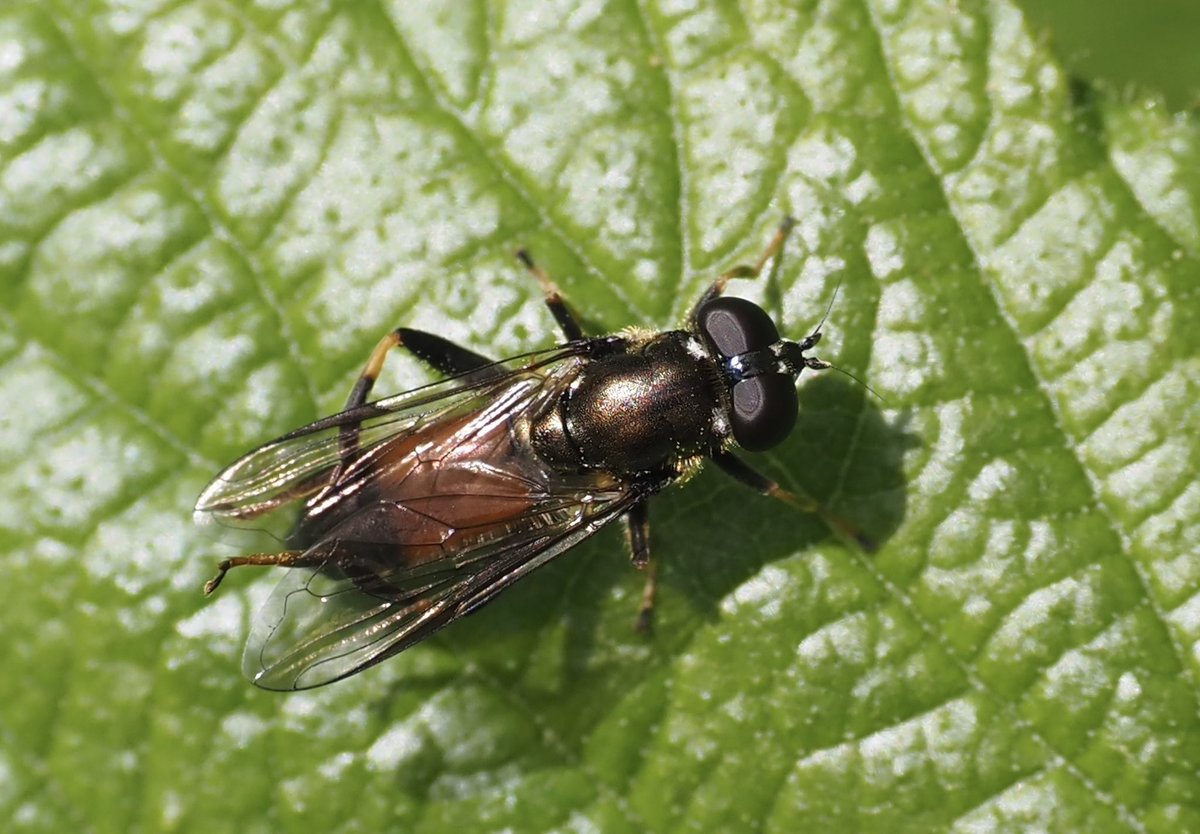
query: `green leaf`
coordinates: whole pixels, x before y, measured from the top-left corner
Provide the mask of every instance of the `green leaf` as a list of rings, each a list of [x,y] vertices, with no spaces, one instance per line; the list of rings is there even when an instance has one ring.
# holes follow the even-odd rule
[[[1044,37],[1051,39],[1068,72],[1115,90],[1132,86],[1164,99],[1172,107],[1193,107],[1200,102],[1200,55],[1195,48],[1195,34],[1200,28],[1200,6],[1185,0],[1148,0],[1138,3],[1097,3],[1086,0],[1038,0],[1017,3]]]
[[[1070,83],[1059,60],[1011,3],[554,2],[47,2],[6,3],[0,25],[0,618],[0,815],[10,831],[524,831],[1200,832],[1200,282],[1200,122]],[[754,464],[882,539],[870,557],[786,505],[753,496],[711,470],[652,502],[653,547],[662,565],[657,633],[648,639],[630,628],[641,589],[617,529],[608,529],[445,633],[368,672],[328,688],[287,696],[255,690],[237,672],[242,641],[277,571],[237,570],[210,601],[199,590],[228,549],[192,528],[189,509],[207,479],[242,451],[339,406],[378,336],[400,323],[436,331],[492,356],[551,344],[554,324],[511,252],[528,245],[595,332],[672,325],[720,270],[756,257],[786,211],[800,220],[771,279],[732,287],[767,304],[793,336],[810,331],[832,303],[820,354],[871,385],[880,399],[834,371],[802,379],[799,431]],[[394,356],[377,390],[400,390],[430,377],[414,360]]]

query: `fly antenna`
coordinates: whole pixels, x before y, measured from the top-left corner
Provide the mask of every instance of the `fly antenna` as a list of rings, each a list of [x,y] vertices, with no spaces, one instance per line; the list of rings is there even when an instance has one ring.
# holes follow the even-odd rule
[[[835,370],[856,382],[887,406],[887,400],[862,380],[850,372],[828,362],[821,362],[822,366]],[[812,334],[818,335],[829,316],[835,304],[843,282],[840,279],[836,285],[829,304],[825,312]]]
[[[887,406],[891,404],[869,385],[850,372],[840,367],[827,362],[823,362],[824,367],[835,370],[856,382]]]
[[[837,299],[842,283],[840,279],[837,285],[836,285],[830,302],[825,312],[814,331],[814,334],[819,333],[830,314]]]

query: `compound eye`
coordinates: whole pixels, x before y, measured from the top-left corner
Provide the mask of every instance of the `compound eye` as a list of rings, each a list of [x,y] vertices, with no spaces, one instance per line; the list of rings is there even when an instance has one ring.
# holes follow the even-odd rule
[[[723,357],[730,357],[767,347],[779,341],[779,335],[775,324],[767,313],[754,303],[738,297],[719,297],[705,304],[697,315],[699,329]]]
[[[733,408],[731,418],[734,438],[740,446],[749,451],[762,451],[776,446],[788,436],[796,423],[798,408],[798,399],[793,378],[788,374],[769,373],[742,380],[734,385],[732,391]]]

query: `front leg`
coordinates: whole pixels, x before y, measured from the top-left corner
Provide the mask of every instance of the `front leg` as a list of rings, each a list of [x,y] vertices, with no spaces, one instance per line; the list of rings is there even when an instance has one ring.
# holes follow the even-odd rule
[[[693,307],[688,319],[689,323],[694,327],[699,309],[722,294],[729,280],[737,278],[755,278],[761,273],[766,263],[780,251],[796,222],[790,215],[785,217],[763,253],[754,265],[738,265],[721,274],[702,294]]]
[[[777,482],[758,472],[735,455],[726,450],[713,455],[713,460],[721,469],[740,483],[764,495],[781,500],[804,511],[818,516],[828,525],[856,543],[861,548],[870,554],[879,547],[875,541],[838,516],[830,512],[822,505],[810,498],[799,496],[782,488]]]

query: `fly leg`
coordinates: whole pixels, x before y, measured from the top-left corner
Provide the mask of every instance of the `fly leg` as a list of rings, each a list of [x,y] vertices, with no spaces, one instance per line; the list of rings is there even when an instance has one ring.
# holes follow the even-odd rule
[[[779,252],[796,222],[790,215],[785,217],[763,253],[754,265],[738,265],[721,274],[704,292],[693,307],[689,317],[689,323],[695,324],[698,311],[706,304],[722,294],[729,280],[737,278],[755,278],[761,273],[767,262]]]
[[[399,345],[406,348],[417,357],[441,373],[449,377],[465,377],[472,382],[485,380],[491,377],[504,375],[503,369],[494,367],[496,363],[492,360],[439,336],[424,331],[407,328],[399,328],[396,332],[400,337]]]
[[[515,255],[540,284],[543,294],[545,303],[568,341],[575,341],[583,338],[582,328],[565,302],[560,291],[548,274],[534,262],[528,251],[522,248]]]
[[[346,401],[345,410],[357,409],[365,404],[390,350],[402,346],[446,375],[463,375],[500,373],[489,359],[440,337],[413,329],[397,328],[386,335],[377,343]],[[340,461],[330,474],[322,474],[316,483],[304,482],[293,492],[274,498],[244,513],[241,517],[248,518],[262,514],[305,495],[335,486],[358,451],[361,422],[351,422],[341,426],[339,440]],[[302,550],[290,550],[277,553],[262,553],[248,554],[224,560],[218,564],[217,574],[204,585],[204,593],[209,596],[217,589],[230,569],[246,565],[292,567],[319,566],[328,560],[326,556],[313,557]]]
[[[218,565],[216,575],[205,583],[203,590],[205,596],[211,595],[220,585],[228,571],[235,567],[251,565],[289,567],[303,564],[303,551],[292,550],[279,553],[266,553],[248,554],[223,560]]]
[[[726,473],[742,484],[763,494],[783,501],[806,512],[814,514],[829,526],[853,542],[868,553],[874,552],[878,546],[876,542],[845,520],[829,511],[822,505],[810,498],[799,496],[782,488],[779,484],[751,467],[734,454],[724,451],[713,456],[714,462]]]
[[[635,625],[636,630],[645,632],[651,629],[653,622],[653,612],[656,595],[657,579],[657,563],[651,559],[649,540],[649,528],[647,506],[647,501],[644,499],[633,505],[626,516],[626,520],[632,564],[637,568],[646,572],[646,580]]]
[[[491,373],[500,374],[502,370],[493,368],[494,361],[441,337],[423,331],[400,327],[390,332],[381,339],[372,351],[364,368],[347,399],[344,410],[351,410],[364,405],[382,369],[388,353],[395,347],[404,347],[438,371],[448,376],[466,376],[469,381],[476,381],[474,377],[487,378]],[[340,446],[342,462],[338,475],[357,451],[360,423],[354,422],[341,426]]]
[[[402,327],[391,331],[380,340],[372,351],[364,368],[347,399],[344,409],[349,410],[365,404],[391,349],[398,347],[406,347],[416,356],[447,376],[465,375],[494,363],[491,360],[441,337],[423,331]]]
[[[397,328],[381,338],[372,351],[362,372],[356,381],[346,401],[344,410],[348,411],[364,405],[382,369],[388,353],[403,342],[404,328]],[[341,426],[339,433],[339,445],[340,461],[331,474],[327,486],[331,487],[338,483],[341,476],[358,451],[361,422],[351,422]]]

